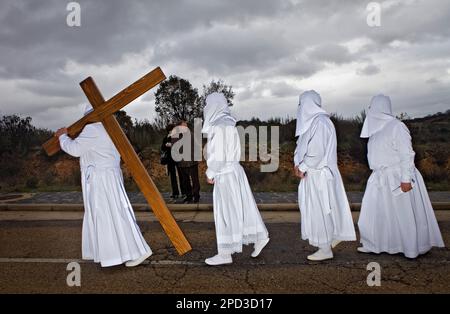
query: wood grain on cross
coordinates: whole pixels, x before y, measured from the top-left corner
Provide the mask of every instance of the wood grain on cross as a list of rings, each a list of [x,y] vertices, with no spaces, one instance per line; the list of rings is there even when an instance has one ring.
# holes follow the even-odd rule
[[[100,122],[102,123],[134,179],[163,228],[169,238],[174,245],[180,255],[184,254],[191,250],[191,246],[182,232],[168,208],[162,196],[155,185],[119,124],[113,114],[164,80],[165,76],[161,69],[158,67],[105,102],[103,97],[92,78],[90,77],[81,82],[80,85],[94,110],[73,124],[68,129],[68,135],[74,137],[82,130],[85,125],[89,123]],[[53,155],[60,150],[59,141],[55,136],[44,144],[43,147],[49,156]]]

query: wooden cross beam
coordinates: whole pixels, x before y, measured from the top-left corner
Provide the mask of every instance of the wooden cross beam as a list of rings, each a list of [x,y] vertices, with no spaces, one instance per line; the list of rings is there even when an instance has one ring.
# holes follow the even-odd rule
[[[134,179],[163,228],[165,232],[181,256],[191,250],[191,246],[182,232],[168,208],[162,196],[158,190],[113,114],[120,109],[158,84],[166,78],[161,69],[158,67],[108,100],[106,102],[93,80],[90,76],[79,84],[94,109],[92,112],[68,127],[68,135],[72,137],[76,136],[83,128],[88,123],[98,122],[102,123]],[[52,155],[60,150],[59,140],[54,137],[47,141],[43,146],[48,155]]]

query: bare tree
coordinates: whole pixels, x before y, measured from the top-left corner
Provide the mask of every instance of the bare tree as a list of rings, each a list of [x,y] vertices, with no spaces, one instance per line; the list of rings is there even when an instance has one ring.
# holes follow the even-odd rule
[[[229,106],[233,106],[233,99],[235,95],[234,90],[233,92],[232,86],[226,85],[223,80],[220,79],[216,81],[212,80],[208,85],[203,85],[203,92],[201,98],[200,96],[200,100],[203,106],[205,105],[205,101],[207,96],[212,93],[215,92],[223,93],[225,97],[227,100]]]

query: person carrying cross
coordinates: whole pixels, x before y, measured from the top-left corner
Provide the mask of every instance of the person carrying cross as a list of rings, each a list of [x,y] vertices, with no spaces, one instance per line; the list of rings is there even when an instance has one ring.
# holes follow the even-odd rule
[[[120,166],[120,155],[101,122],[87,124],[77,138],[71,139],[67,134],[67,128],[60,128],[55,134],[58,139],[62,150],[72,156],[80,158],[80,162],[83,197],[85,211],[82,230],[82,259],[87,260],[92,260],[104,267],[119,265],[124,263],[128,267],[133,267],[140,264],[153,254],[146,242],[136,222],[132,207],[124,188],[122,172]],[[89,103],[84,110],[84,116],[93,110]]]

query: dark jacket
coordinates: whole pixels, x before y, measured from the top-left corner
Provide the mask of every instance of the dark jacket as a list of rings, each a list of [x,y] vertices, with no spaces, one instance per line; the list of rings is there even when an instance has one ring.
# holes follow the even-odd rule
[[[182,160],[176,163],[180,167],[189,167],[194,166],[198,164],[198,161],[195,161],[195,147],[197,144],[197,150],[201,149],[201,144],[198,144],[194,137],[194,134],[191,130],[191,145],[190,160]],[[172,144],[173,144],[182,139],[183,135],[183,133],[178,133],[173,137],[171,138]],[[183,150],[184,146],[180,149],[180,153],[183,154]]]
[[[167,143],[171,143],[172,141],[171,137],[168,135],[166,136],[165,136],[161,145],[161,152],[165,152],[167,157],[167,160],[168,164],[175,164],[175,162],[172,157],[171,152],[171,147],[167,147],[166,145]]]

